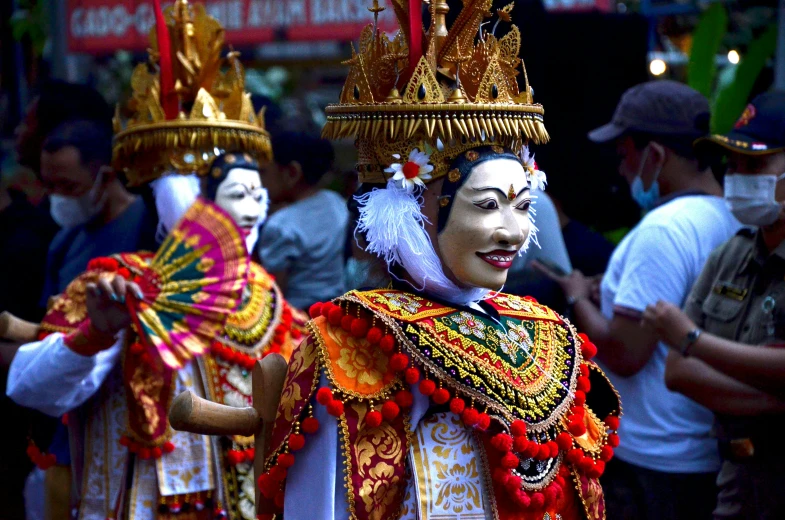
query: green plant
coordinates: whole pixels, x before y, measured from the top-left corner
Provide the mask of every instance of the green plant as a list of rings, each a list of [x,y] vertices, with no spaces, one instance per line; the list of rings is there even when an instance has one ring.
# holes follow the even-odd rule
[[[37,56],[41,56],[48,38],[48,20],[45,0],[19,0],[18,6],[14,11],[9,21],[11,26],[12,34],[15,40],[20,41],[27,37],[30,41],[33,53]]]
[[[724,6],[719,3],[714,3],[703,13],[694,32],[687,71],[687,79],[688,85],[707,97],[711,97],[716,70],[716,63],[715,59],[727,31],[728,21],[728,14]]]

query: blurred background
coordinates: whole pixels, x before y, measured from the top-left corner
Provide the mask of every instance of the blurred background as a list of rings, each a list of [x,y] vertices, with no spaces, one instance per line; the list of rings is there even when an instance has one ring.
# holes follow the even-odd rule
[[[608,121],[622,91],[649,78],[671,78],[688,83],[710,98],[714,111],[713,130],[727,130],[750,98],[778,83],[782,89],[784,53],[782,49],[782,8],[775,0],[707,1],[629,0],[517,0],[512,16],[522,33],[522,54],[536,99],[546,107],[546,123],[553,140],[536,151],[539,165],[550,175],[549,192],[566,214],[613,238],[638,221],[641,212],[630,199],[628,187],[617,174],[612,151],[589,144],[586,131]],[[13,165],[12,136],[38,86],[49,77],[92,85],[112,104],[123,101],[130,91],[129,79],[134,64],[145,59],[148,36],[154,22],[151,0],[5,0],[0,7],[0,108],[0,136],[3,141],[3,182],[25,190],[33,200],[42,198],[33,175]],[[241,55],[247,70],[247,89],[268,106],[268,125],[319,127],[324,120],[323,106],[337,99],[346,74],[341,62],[350,55],[350,42],[371,19],[367,0],[204,0],[208,12],[225,26],[227,40]],[[335,188],[349,194],[354,155],[351,141],[336,147]],[[381,14],[380,23],[391,32],[396,28],[390,9]]]

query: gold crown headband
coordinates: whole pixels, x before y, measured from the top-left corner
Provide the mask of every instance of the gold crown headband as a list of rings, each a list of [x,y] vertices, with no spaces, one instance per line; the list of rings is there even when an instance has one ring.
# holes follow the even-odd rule
[[[482,19],[494,15],[489,11],[493,0],[464,0],[464,7],[448,32],[445,19],[448,9],[446,0],[432,0],[428,6],[432,21],[429,28],[422,27],[421,0],[390,0],[402,30],[391,40],[373,24],[362,29],[358,51],[353,48],[349,74],[342,91],[339,103],[328,106],[323,136],[330,139],[355,137],[359,151],[358,170],[361,182],[384,182],[389,176],[384,173],[395,155],[404,156],[413,149],[428,150],[433,168],[431,181],[448,173],[450,160],[462,152],[479,145],[497,145],[517,150],[530,141],[543,144],[549,139],[543,123],[544,107],[533,103],[533,96],[520,55],[520,32],[514,24],[502,39],[481,30]],[[497,19],[494,30],[500,21],[510,22],[511,3],[495,12]],[[524,75],[524,91],[519,90],[517,78],[520,65]],[[375,1],[370,9],[376,17],[383,8]]]
[[[216,20],[208,16],[202,4],[189,5],[188,0],[178,0],[163,15],[156,0],[157,27],[151,30],[151,46],[149,62],[136,66],[131,79],[132,97],[127,107],[128,119],[122,120],[119,106],[114,120],[115,137],[113,151],[113,166],[125,172],[130,185],[138,185],[156,179],[166,172],[207,174],[209,166],[216,154],[222,151],[237,151],[251,154],[260,162],[270,161],[272,154],[269,135],[264,127],[264,110],[254,113],[249,93],[245,92],[244,71],[238,59],[239,53],[233,51],[222,57],[224,30]]]

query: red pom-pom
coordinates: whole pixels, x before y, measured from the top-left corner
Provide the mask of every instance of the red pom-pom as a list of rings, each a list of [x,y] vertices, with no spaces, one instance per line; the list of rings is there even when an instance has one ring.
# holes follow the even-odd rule
[[[450,395],[449,391],[443,388],[440,388],[435,391],[431,397],[436,404],[442,405],[447,403],[450,399]]]
[[[288,442],[290,450],[294,451],[298,451],[302,449],[305,445],[305,437],[301,434],[292,434],[289,438]]]
[[[597,478],[601,477],[604,472],[605,468],[605,462],[601,460],[594,461],[594,465],[590,473],[590,477]]]
[[[333,394],[331,389],[327,387],[322,387],[317,391],[316,395],[316,399],[319,404],[326,406],[333,401]]]
[[[451,412],[457,415],[461,414],[465,408],[465,403],[463,399],[456,397],[450,401],[450,408]]]
[[[550,458],[550,449],[548,445],[546,444],[540,444],[538,450],[538,452],[535,458],[538,460],[545,460],[549,458]]]
[[[432,380],[426,379],[419,382],[419,390],[423,395],[427,396],[431,396],[435,392],[436,388],[436,384]]]
[[[175,446],[172,442],[168,441],[163,444],[162,448],[164,453],[170,453],[174,451],[175,450]]]
[[[381,338],[379,342],[379,346],[382,351],[386,353],[391,353],[395,346],[395,338],[390,334],[386,334]]]
[[[323,307],[323,303],[321,302],[317,302],[313,304],[312,304],[309,309],[309,316],[313,319],[317,318],[317,317],[321,316],[321,312]]]
[[[611,415],[609,415],[609,416],[605,418],[605,423],[609,429],[614,431],[618,430],[620,423],[619,417]]]
[[[366,319],[362,318],[355,318],[351,324],[351,333],[354,337],[358,338],[362,338],[366,336],[369,330],[369,325]]]
[[[465,424],[470,427],[474,426],[478,423],[479,419],[479,413],[476,409],[472,408],[466,408],[462,414],[462,419]]]
[[[590,341],[588,337],[585,333],[578,333],[577,335],[579,339],[580,339],[582,343],[585,343]]]
[[[400,412],[400,406],[393,401],[387,401],[382,405],[381,412],[385,420],[390,421],[394,420],[398,416]]]
[[[512,437],[504,433],[499,433],[491,438],[491,445],[498,451],[504,453],[508,452],[512,449],[513,445],[513,441]]]
[[[574,465],[578,464],[584,456],[583,451],[578,448],[573,448],[568,451],[566,455],[567,461]]]
[[[578,390],[575,393],[575,398],[574,396],[573,404],[577,406],[582,406],[585,404],[586,400],[586,393],[582,391]]]
[[[278,456],[276,460],[278,465],[282,467],[287,469],[293,466],[294,462],[295,462],[295,458],[294,454],[288,453],[283,453]]]
[[[544,507],[545,501],[545,497],[543,493],[539,492],[531,493],[531,507],[536,509],[540,509]]]
[[[130,439],[126,436],[122,436],[119,441],[120,446],[128,447],[130,443]],[[31,444],[28,448],[28,456],[30,456],[30,452],[29,451],[31,448],[35,448],[37,451],[37,447]]]
[[[579,460],[578,465],[579,469],[585,474],[589,475],[588,474],[592,469],[594,465],[594,462],[592,458],[587,456],[584,456]]]
[[[344,413],[344,404],[339,400],[334,400],[327,404],[327,410],[329,414],[335,417],[341,417]]]
[[[619,438],[618,434],[613,433],[608,435],[608,443],[610,446],[614,448],[618,447],[619,443]]]
[[[329,314],[333,307],[336,307],[336,305],[329,301],[323,303],[321,309],[321,315],[329,320]]]
[[[600,454],[600,459],[606,462],[610,461],[613,457],[614,456],[614,452],[613,448],[607,445],[603,446],[602,446]]]
[[[546,444],[549,450],[549,458],[553,458],[557,457],[559,452],[559,448],[558,444],[554,441],[550,441]]]
[[[562,451],[566,451],[572,448],[573,441],[571,436],[566,432],[561,432],[556,437],[555,441],[558,446]]]
[[[522,484],[522,480],[519,476],[511,474],[508,478],[505,484],[505,488],[510,492],[516,492],[514,491],[519,490]]]
[[[255,448],[249,448],[243,452],[246,462],[253,462],[253,461],[255,457]]]
[[[513,500],[523,509],[528,509],[531,505],[531,498],[528,493],[518,488],[513,496]]]
[[[381,425],[383,419],[382,415],[379,411],[373,410],[366,414],[365,421],[366,425],[371,428],[375,428]]]
[[[493,481],[499,485],[504,486],[509,478],[510,474],[509,470],[506,470],[502,468],[495,468],[493,475]]]
[[[569,423],[568,427],[568,431],[575,437],[580,437],[586,433],[586,427],[582,422],[574,421]]]
[[[526,425],[523,421],[519,420],[514,420],[510,425],[510,431],[513,436],[522,436],[526,434],[527,429]]]
[[[313,434],[317,432],[319,428],[320,424],[318,420],[314,417],[306,417],[302,422],[301,427],[303,432],[307,434]]]
[[[268,473],[264,473],[258,478],[257,483],[258,486],[263,495],[268,499],[273,497],[277,490],[280,485],[272,479]]]
[[[410,408],[413,403],[413,395],[410,391],[406,390],[402,390],[397,392],[395,396],[395,401],[397,405],[401,408]]]
[[[420,379],[420,371],[415,367],[411,367],[406,369],[405,374],[405,380],[408,384],[412,385],[417,383]]]
[[[130,350],[131,354],[137,355],[142,353],[144,351],[144,347],[141,343],[137,342],[135,342],[130,345]]]
[[[524,436],[520,436],[515,438],[513,444],[513,448],[516,452],[520,453],[524,453],[527,449],[530,441]]]
[[[545,499],[545,505],[551,505],[555,503],[557,496],[557,487],[552,484],[543,490],[543,494]]]
[[[390,366],[393,371],[398,372],[403,371],[407,367],[409,363],[409,359],[407,355],[400,353],[396,353],[391,357],[390,362]]]
[[[328,315],[327,319],[332,326],[339,326],[344,316],[343,310],[338,306],[334,306],[329,309]]]
[[[275,506],[280,510],[284,508],[285,500],[285,495],[284,491],[280,491],[275,495],[274,502]]]
[[[278,465],[274,465],[269,471],[269,476],[275,481],[279,482],[284,481],[286,477],[288,472],[286,468]]]
[[[581,351],[584,359],[588,360],[593,358],[597,353],[597,349],[596,345],[591,342],[586,342],[581,345]]]
[[[163,453],[161,448],[159,447],[155,447],[151,449],[151,454],[154,459],[159,459],[162,457]]]
[[[371,327],[368,331],[366,335],[367,340],[372,344],[377,344],[382,339],[383,333],[381,329],[377,327]]]
[[[347,332],[351,332],[351,326],[354,319],[353,317],[348,315],[343,315],[345,316],[342,316],[340,324],[341,328]]]
[[[227,458],[230,465],[236,465],[242,462],[244,458],[241,452],[237,450],[229,450],[227,453]]]
[[[591,387],[589,379],[585,377],[578,377],[576,386],[577,390],[587,393],[589,392]]]
[[[518,457],[511,452],[507,452],[501,459],[501,463],[502,467],[511,469],[515,468],[519,465],[520,461]]]
[[[146,447],[144,447],[139,449],[139,453],[138,453],[140,458],[146,460],[150,459],[152,455],[150,448]]]
[[[528,458],[535,458],[539,452],[540,446],[537,442],[530,441],[526,447],[523,453]]]
[[[589,377],[589,367],[585,363],[581,363],[579,367],[580,376],[587,377]]]
[[[491,421],[490,416],[486,413],[480,413],[478,419],[477,425],[476,426],[479,430],[483,431],[487,430],[490,425]]]

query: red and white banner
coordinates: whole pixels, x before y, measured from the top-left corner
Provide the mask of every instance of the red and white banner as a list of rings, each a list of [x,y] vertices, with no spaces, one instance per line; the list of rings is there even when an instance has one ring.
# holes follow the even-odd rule
[[[226,30],[226,42],[235,46],[253,45],[275,40],[298,41],[347,41],[357,39],[362,28],[373,21],[373,15],[367,9],[373,3],[369,0],[203,0],[207,12],[218,20]],[[139,51],[149,47],[149,33],[154,24],[152,0],[66,0],[68,48],[70,52],[81,52],[97,54],[108,53],[123,49]],[[387,31],[396,31],[397,23],[391,8],[387,5],[387,9],[379,15],[379,27]],[[385,0],[379,0],[379,6],[385,6]]]

